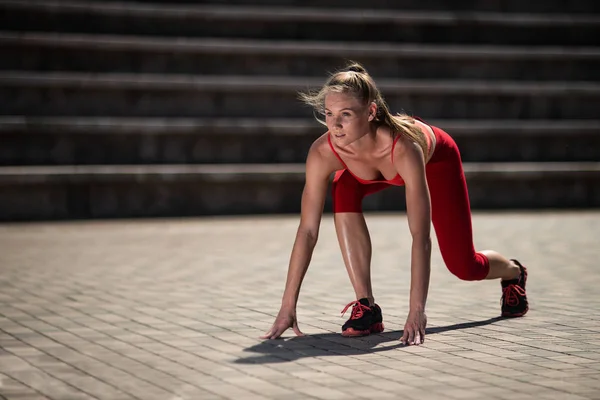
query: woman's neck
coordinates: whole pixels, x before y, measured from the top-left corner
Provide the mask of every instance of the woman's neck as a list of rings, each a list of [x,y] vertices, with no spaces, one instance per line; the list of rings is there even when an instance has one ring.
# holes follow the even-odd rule
[[[353,151],[358,154],[369,154],[377,151],[381,144],[379,139],[378,132],[380,127],[372,124],[370,127],[369,131],[365,133],[365,134],[349,144],[348,147]]]

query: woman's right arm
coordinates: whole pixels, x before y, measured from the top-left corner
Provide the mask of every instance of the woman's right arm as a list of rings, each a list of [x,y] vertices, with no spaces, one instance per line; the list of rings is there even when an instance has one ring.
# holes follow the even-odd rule
[[[303,335],[297,327],[296,316],[296,307],[302,282],[308,268],[315,247],[317,242],[320,224],[329,181],[329,177],[334,168],[329,166],[330,162],[322,154],[322,141],[318,138],[310,148],[307,158],[305,184],[301,201],[301,218],[291,254],[285,288],[280,311],[272,328],[262,338],[275,339],[291,326],[297,335]]]
[[[306,163],[306,175],[304,188],[301,201],[301,217],[290,259],[287,279],[281,307],[295,308],[298,300],[301,283],[307,270],[315,247],[317,242],[320,224],[329,181],[330,172],[320,152],[316,141],[309,151]]]

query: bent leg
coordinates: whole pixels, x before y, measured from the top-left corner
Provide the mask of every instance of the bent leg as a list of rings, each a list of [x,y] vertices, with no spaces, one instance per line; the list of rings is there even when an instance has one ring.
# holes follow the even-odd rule
[[[466,181],[459,151],[454,141],[444,132],[437,132],[444,144],[440,150],[440,154],[428,164],[426,170],[431,199],[432,211],[432,220],[444,262],[449,270],[461,280],[477,280],[501,278],[506,279],[512,279],[519,276],[520,271],[519,267],[498,253],[490,250],[479,252],[474,250],[470,205]]]
[[[470,208],[466,182],[459,154],[449,151],[444,160],[427,166],[426,171],[431,200],[432,221],[436,234],[442,257],[449,271],[460,279],[465,280],[482,280],[487,276],[490,268],[488,258],[474,250]]]

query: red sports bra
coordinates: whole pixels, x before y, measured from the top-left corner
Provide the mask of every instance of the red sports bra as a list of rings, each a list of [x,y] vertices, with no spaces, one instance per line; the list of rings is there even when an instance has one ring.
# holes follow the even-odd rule
[[[328,141],[329,145],[333,152],[340,161],[346,170],[358,181],[363,184],[384,183],[396,186],[404,186],[405,183],[398,172],[392,180],[366,180],[361,178],[357,176],[350,170],[334,148],[331,141],[331,137],[332,136],[328,135]],[[401,135],[398,135],[393,142],[391,153],[391,160],[393,164],[393,157],[395,146]],[[431,151],[432,140],[429,134],[425,135],[427,142],[428,151]]]

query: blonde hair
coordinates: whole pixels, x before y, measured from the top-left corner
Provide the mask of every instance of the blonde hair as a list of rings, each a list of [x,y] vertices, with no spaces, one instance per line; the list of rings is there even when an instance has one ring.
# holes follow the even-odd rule
[[[400,114],[392,115],[386,102],[376,86],[374,81],[363,66],[358,63],[351,63],[340,71],[333,73],[319,91],[310,91],[306,93],[300,93],[300,100],[310,106],[319,114],[324,115],[325,103],[325,98],[327,94],[331,92],[340,93],[347,93],[356,97],[362,104],[367,105],[373,102],[377,105],[377,112],[374,120],[377,124],[389,127],[393,136],[400,134],[404,134],[417,143],[422,148],[424,156],[428,153],[427,141],[421,129],[415,123],[415,119],[405,114]],[[321,124],[326,125],[325,121],[321,120],[315,114],[315,117]]]

